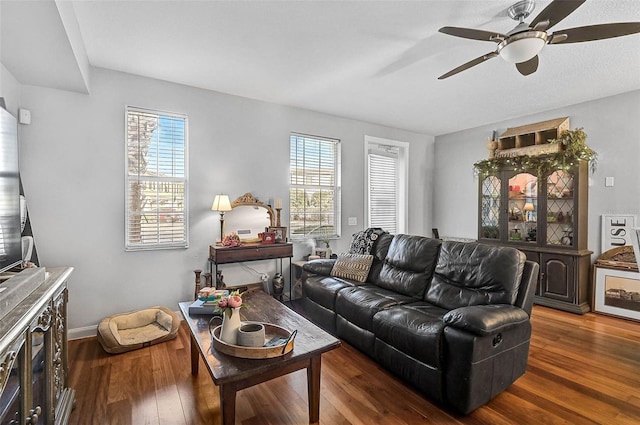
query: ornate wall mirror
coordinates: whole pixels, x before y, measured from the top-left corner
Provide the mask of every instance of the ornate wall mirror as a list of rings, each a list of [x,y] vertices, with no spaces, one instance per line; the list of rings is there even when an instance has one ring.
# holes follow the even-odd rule
[[[246,193],[231,203],[232,210],[225,214],[225,234],[235,232],[243,242],[259,242],[258,233],[264,232],[266,227],[274,226],[274,211],[269,205],[265,204],[256,198],[250,193]]]

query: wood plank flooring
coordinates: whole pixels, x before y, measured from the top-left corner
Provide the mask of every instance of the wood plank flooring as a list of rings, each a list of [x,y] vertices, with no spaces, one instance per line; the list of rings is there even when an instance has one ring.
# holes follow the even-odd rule
[[[527,373],[492,401],[465,417],[446,411],[401,382],[366,356],[347,344],[323,355],[320,425],[351,424],[355,425],[454,424],[484,425],[521,424],[640,424],[640,323],[590,313],[582,316],[534,305],[532,318],[533,334]],[[199,376],[193,377],[190,372],[189,334],[184,324],[175,340],[120,355],[110,355],[104,352],[95,338],[69,341],[70,386],[76,389],[76,407],[71,416],[71,425],[180,425],[221,424],[217,390],[202,363]],[[236,425],[302,425],[308,423],[306,373],[300,371],[237,393]]]

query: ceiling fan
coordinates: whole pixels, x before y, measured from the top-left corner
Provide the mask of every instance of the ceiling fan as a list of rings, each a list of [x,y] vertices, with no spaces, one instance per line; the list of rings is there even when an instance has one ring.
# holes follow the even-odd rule
[[[442,33],[464,38],[483,41],[489,41],[497,43],[497,49],[465,63],[442,75],[438,79],[442,80],[493,58],[499,56],[511,63],[515,63],[518,70],[522,75],[530,75],[537,70],[539,61],[538,54],[545,44],[564,44],[606,39],[632,34],[640,32],[640,22],[615,23],[584,26],[561,30],[552,33],[546,32],[569,15],[587,0],[554,0],[528,24],[523,21],[531,14],[535,6],[534,0],[522,0],[511,6],[507,11],[508,15],[513,19],[519,21],[517,26],[505,34],[481,30],[446,26],[439,29]]]

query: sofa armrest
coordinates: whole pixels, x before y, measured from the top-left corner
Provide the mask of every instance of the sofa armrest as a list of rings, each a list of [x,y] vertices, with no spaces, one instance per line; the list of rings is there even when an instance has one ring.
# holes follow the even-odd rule
[[[525,310],[515,306],[504,304],[499,304],[495,305],[483,305],[462,307],[452,310],[443,316],[443,320],[446,325],[450,326],[482,336],[490,335],[516,325],[529,321],[529,317]]]
[[[316,260],[312,260],[304,264],[303,269],[305,272],[314,274],[319,275],[330,276],[331,272],[336,261],[336,259],[318,259]]]

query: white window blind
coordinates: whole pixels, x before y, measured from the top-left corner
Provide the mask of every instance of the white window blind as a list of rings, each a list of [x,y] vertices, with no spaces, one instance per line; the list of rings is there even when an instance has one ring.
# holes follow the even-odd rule
[[[170,248],[183,248],[188,246],[187,171],[187,137],[188,121],[186,115],[177,114],[127,107],[126,116],[127,128],[126,201],[126,227],[125,231],[126,249],[131,250]]]
[[[394,234],[398,234],[407,232],[408,209],[409,144],[405,142],[365,135],[364,152],[366,173],[365,193],[366,199],[366,214],[365,221],[368,227],[380,227]]]
[[[369,227],[380,227],[394,235],[398,232],[398,213],[399,185],[398,178],[399,174],[398,153],[398,149],[390,147],[384,150],[378,149],[370,149],[368,155],[368,176],[369,184],[368,188],[369,212]]]
[[[340,144],[339,140],[325,138],[292,133],[290,137],[290,234],[293,239],[312,237],[330,238],[339,237],[340,222],[339,218],[340,194]]]

